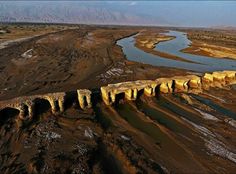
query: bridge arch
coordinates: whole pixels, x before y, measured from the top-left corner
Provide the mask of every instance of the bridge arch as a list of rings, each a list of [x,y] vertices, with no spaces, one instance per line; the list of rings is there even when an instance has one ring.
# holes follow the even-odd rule
[[[36,97],[36,99],[40,100],[45,102],[46,101],[50,104],[51,112],[54,114],[56,114],[60,107],[59,108],[59,104],[58,100],[55,99],[51,97],[45,96],[46,97],[43,96],[41,97]]]
[[[46,99],[44,98],[38,97],[34,99],[35,109],[35,115],[39,115],[44,113],[50,110],[51,110],[51,106],[50,102]]]
[[[10,119],[15,117],[19,115],[20,111],[18,108],[12,107],[6,107],[1,109],[0,110],[0,125],[3,125],[5,123]]]
[[[137,95],[136,93],[137,97],[135,98],[140,98],[143,94],[144,96],[145,90],[144,88],[137,90]]]
[[[119,104],[120,101],[124,101],[125,97],[127,100],[125,92],[120,92],[115,94],[115,99],[114,103],[117,104]]]

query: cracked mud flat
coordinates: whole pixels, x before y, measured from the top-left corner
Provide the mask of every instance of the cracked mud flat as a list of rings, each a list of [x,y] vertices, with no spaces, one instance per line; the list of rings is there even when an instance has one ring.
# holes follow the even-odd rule
[[[49,102],[41,101],[35,118],[29,122],[23,122],[18,119],[18,112],[13,109],[0,110],[0,173],[85,173],[161,173],[234,173],[236,164],[235,160],[236,148],[236,109],[235,105],[236,99],[236,89],[234,85],[223,89],[214,88],[199,94],[165,94],[150,98],[140,94],[137,101],[126,101],[122,95],[118,97],[118,101],[112,106],[105,106],[98,95],[93,104],[93,108],[85,111],[80,108],[77,102],[69,103],[64,112],[56,115],[51,114]],[[120,48],[115,44],[116,40],[133,34],[143,29],[138,27],[98,27],[82,26],[78,28],[54,33],[50,33],[23,42],[19,45],[12,45],[0,51],[0,73],[1,83],[0,99],[3,100],[19,96],[61,91],[68,91],[81,88],[88,88],[97,90],[100,86],[123,81],[143,79],[154,79],[165,76],[192,74],[193,72],[153,66],[127,61]]]

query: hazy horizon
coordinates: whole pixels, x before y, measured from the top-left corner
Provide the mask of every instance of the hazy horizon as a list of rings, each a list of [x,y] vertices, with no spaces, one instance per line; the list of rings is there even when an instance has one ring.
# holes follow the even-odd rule
[[[98,24],[107,24],[154,25],[188,27],[203,27],[226,26],[236,27],[236,22],[235,18],[236,14],[236,1],[87,1],[21,1],[0,1],[0,22],[30,22],[75,23]]]

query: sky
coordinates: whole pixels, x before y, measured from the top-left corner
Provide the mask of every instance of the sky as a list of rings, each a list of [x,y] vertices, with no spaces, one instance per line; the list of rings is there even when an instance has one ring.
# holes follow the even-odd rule
[[[25,1],[11,1],[10,3],[13,5],[24,6],[32,4],[43,4],[47,5],[47,3],[52,4],[63,6],[63,5],[68,4],[75,6],[81,6],[81,5],[89,7],[107,9],[115,12],[136,14],[144,18],[150,16],[154,18],[159,19],[165,24],[174,26],[197,27],[227,26],[231,26],[236,27],[236,1],[205,1],[201,0],[191,1],[153,1],[106,1],[101,1],[53,1],[49,2]],[[0,5],[5,2],[4,1],[0,1]]]
[[[157,18],[161,18],[171,24],[182,26],[197,26],[195,27],[204,26],[236,26],[236,1],[134,1],[124,2],[110,1],[111,4],[106,7],[112,6],[117,9],[126,11],[128,10],[134,13],[139,13],[144,15],[146,14],[151,15]]]

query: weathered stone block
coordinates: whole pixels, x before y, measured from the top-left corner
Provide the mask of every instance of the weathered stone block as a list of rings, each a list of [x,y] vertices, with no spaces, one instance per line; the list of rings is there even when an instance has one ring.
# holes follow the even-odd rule
[[[81,108],[83,109],[90,108],[92,107],[91,98],[91,94],[92,94],[90,90],[86,89],[79,89],[78,91],[77,89],[78,99],[79,103]]]
[[[187,92],[188,91],[188,87],[187,83],[188,85],[188,80],[184,79],[177,79],[173,80],[175,81],[174,89],[175,87],[174,91],[181,92]]]
[[[125,91],[125,98],[128,100],[133,100],[133,93],[132,89],[129,89]]]
[[[198,89],[201,88],[201,84],[202,86],[201,82],[201,78],[197,76],[193,76],[190,80],[188,84],[190,88],[194,89]]]
[[[203,77],[202,76],[202,81],[205,83],[213,83],[213,75],[208,73],[205,73]]]
[[[213,75],[213,81],[217,81],[225,83],[223,82],[225,82],[226,74],[227,73],[221,72],[213,72],[212,77]]]
[[[224,72],[226,76],[225,79],[226,83],[230,84],[230,83],[235,81],[236,79],[236,71],[222,71]]]
[[[148,96],[153,96],[153,88],[148,86],[149,87],[144,88],[144,93]]]

